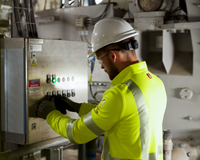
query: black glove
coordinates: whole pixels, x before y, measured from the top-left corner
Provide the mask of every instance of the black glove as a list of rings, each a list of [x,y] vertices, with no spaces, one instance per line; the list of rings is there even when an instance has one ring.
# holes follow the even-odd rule
[[[46,119],[47,115],[52,111],[57,109],[56,108],[54,102],[54,98],[50,99],[52,100],[44,100],[40,103],[38,107],[37,114],[40,118],[42,118]]]
[[[77,112],[78,114],[81,105],[82,104],[78,103],[71,101],[71,100],[64,96],[60,97],[62,96],[56,96],[55,99],[55,104],[56,108],[60,111],[63,110],[61,111],[65,110],[66,112],[66,108],[68,111]]]
[[[61,105],[58,104],[58,99],[62,97],[59,95],[58,96],[54,96],[48,97],[48,100],[52,101],[53,98],[53,100],[57,111],[58,109],[62,114],[66,114],[67,113],[66,108]]]
[[[48,99],[48,98],[49,97],[45,96],[40,99],[36,101],[35,99],[34,101],[34,105],[33,103],[30,107],[29,105],[28,113],[29,111],[29,117],[38,117],[38,113],[37,115],[38,111],[38,107],[41,102]]]

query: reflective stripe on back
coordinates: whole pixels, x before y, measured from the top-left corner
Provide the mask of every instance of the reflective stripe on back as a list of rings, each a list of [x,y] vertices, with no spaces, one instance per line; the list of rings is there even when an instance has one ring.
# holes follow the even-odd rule
[[[148,157],[148,155],[144,155],[148,153],[147,148],[148,150],[148,140],[149,136],[148,123],[148,111],[144,97],[142,92],[138,86],[130,79],[129,80],[125,82],[125,83],[130,91],[131,91],[135,100],[137,107],[139,117],[140,121],[140,137],[141,145],[142,157]]]
[[[140,121],[140,138],[141,144],[142,158],[136,160],[157,160],[157,153],[150,153],[149,155],[147,148],[148,150],[148,140],[149,136],[148,123],[148,111],[143,94],[139,87],[130,79],[123,84],[126,84],[128,88],[132,93],[136,103],[139,117]],[[109,154],[109,143],[108,136],[104,145],[104,151],[103,149],[102,159],[105,160],[129,160],[127,159],[122,159],[111,157]],[[131,160],[133,160],[132,158]],[[106,155],[107,154],[109,155]]]
[[[104,144],[102,153],[101,158],[103,158],[103,160],[111,160],[112,159],[109,153],[109,149],[111,149],[109,147],[108,134],[107,132],[104,136],[108,136],[106,138],[106,140]]]

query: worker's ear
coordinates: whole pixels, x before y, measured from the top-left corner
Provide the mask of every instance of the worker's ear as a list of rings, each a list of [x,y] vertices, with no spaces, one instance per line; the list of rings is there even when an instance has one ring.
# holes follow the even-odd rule
[[[118,58],[118,53],[115,51],[110,51],[111,55],[111,59],[113,62],[117,62]]]

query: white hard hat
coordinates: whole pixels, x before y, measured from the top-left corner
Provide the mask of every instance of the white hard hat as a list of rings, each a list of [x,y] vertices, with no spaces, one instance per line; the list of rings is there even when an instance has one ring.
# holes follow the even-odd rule
[[[90,57],[94,56],[98,50],[105,46],[110,44],[119,42],[128,38],[134,37],[134,36],[138,35],[138,34],[130,24],[123,19],[121,18],[115,17],[111,17],[109,18],[105,18],[99,21],[95,24],[91,39],[92,51],[93,53],[90,55],[88,56]]]

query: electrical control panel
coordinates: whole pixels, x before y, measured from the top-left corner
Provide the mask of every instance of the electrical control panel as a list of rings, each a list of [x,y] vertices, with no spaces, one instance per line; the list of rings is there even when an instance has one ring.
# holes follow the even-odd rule
[[[56,132],[52,130],[45,120],[37,117],[37,108],[39,103],[44,96],[65,96],[76,102],[82,103],[83,102],[87,102],[88,91],[87,87],[88,81],[87,74],[87,43],[83,42],[56,40],[38,39],[16,38],[12,38],[8,39],[0,39],[1,59],[1,130],[2,140],[12,143],[21,144],[31,144],[60,136]],[[67,116],[74,118],[79,118],[77,113],[67,112]]]

